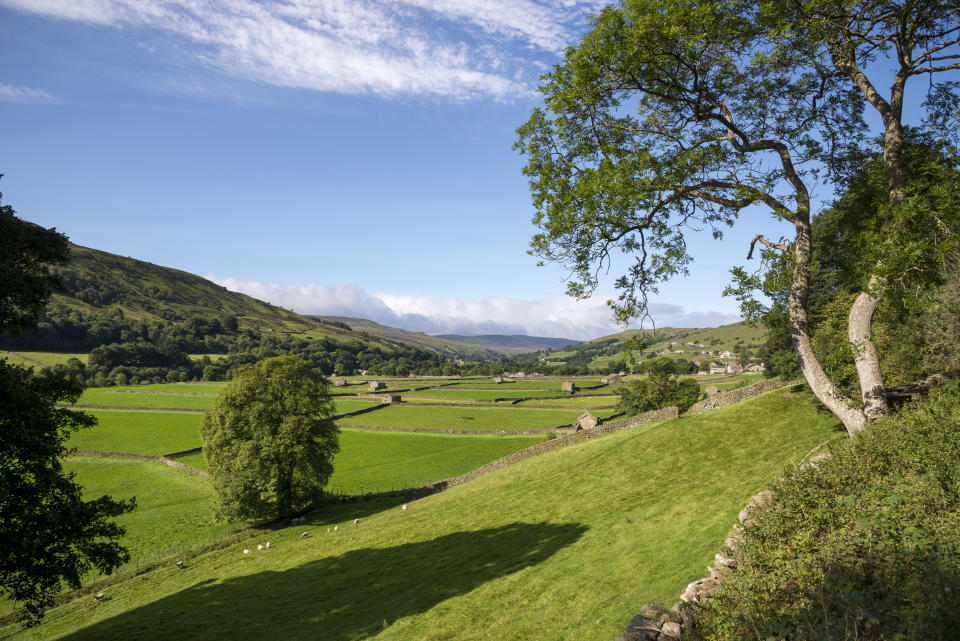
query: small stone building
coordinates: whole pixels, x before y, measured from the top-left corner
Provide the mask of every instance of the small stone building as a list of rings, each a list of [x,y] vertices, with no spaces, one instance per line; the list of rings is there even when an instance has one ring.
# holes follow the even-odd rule
[[[576,386],[574,382],[570,381],[564,381],[562,384],[562,391],[568,392],[572,394],[577,390]]]
[[[374,391],[386,388],[386,384],[381,381],[370,381],[368,386],[370,391]]]
[[[494,376],[493,382],[497,384],[501,384],[505,381],[504,380],[502,376],[496,376],[495,378]]]
[[[622,379],[621,375],[617,374],[612,374],[601,380],[606,384],[611,385],[622,385]]]
[[[401,394],[386,394],[380,396],[380,402],[386,404],[401,403]]]
[[[346,385],[346,383],[345,379],[340,378],[335,380],[334,385],[337,387],[342,387]]]
[[[705,392],[708,397],[711,397],[719,393],[720,390],[714,385],[709,385],[705,387]]]
[[[599,419],[589,412],[586,412],[580,416],[577,421],[576,431],[595,429],[599,423]]]

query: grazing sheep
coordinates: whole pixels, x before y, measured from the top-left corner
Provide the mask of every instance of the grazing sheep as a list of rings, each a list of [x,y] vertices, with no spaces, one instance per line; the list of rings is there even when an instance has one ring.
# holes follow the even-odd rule
[[[244,555],[247,555],[251,553],[252,552],[248,549],[244,549],[243,552]]]
[[[303,531],[305,532],[302,532],[299,538],[303,539],[309,536],[309,534],[307,531]]]
[[[359,518],[355,518],[353,522],[355,525],[358,524],[359,520]]]
[[[175,565],[176,565],[177,568],[182,569],[184,568],[184,563],[182,560],[178,560]]]
[[[327,528],[326,531],[327,533],[331,532],[331,528]]]
[[[271,544],[268,540],[268,542],[266,542],[265,547],[266,549],[270,549],[271,548]]]
[[[259,551],[262,551],[264,548],[265,547],[261,544],[260,543],[257,547],[258,552]]]
[[[335,526],[334,529],[334,531],[337,531],[338,530],[338,526]]]
[[[95,601],[99,601],[103,599],[105,595],[102,591],[100,593],[92,595],[92,597]]]
[[[407,504],[403,504],[402,507],[402,511],[407,511],[408,507],[407,508]]]

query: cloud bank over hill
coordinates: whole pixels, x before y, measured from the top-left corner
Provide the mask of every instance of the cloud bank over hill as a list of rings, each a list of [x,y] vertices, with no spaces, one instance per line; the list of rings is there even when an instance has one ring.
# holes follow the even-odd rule
[[[377,292],[369,293],[355,284],[284,286],[207,275],[208,279],[230,289],[305,314],[365,318],[385,325],[432,334],[480,335],[485,334],[517,334],[587,340],[619,331],[605,302],[610,295],[599,294],[586,301],[577,301],[563,294],[551,294],[540,300],[523,300],[505,297],[461,299]],[[688,311],[681,306],[668,303],[653,303],[650,308],[658,326],[691,327],[705,327],[722,325],[740,320],[738,316],[712,311]]]
[[[403,0],[388,3],[375,0],[306,0],[205,2],[197,0],[0,0],[0,4],[23,11],[100,27],[130,30],[151,49],[227,75],[270,85],[349,94],[373,94],[381,96],[432,95],[459,100],[485,96],[500,100],[531,94],[537,77],[546,70],[564,47],[576,41],[585,27],[587,16],[606,4],[600,0]]]

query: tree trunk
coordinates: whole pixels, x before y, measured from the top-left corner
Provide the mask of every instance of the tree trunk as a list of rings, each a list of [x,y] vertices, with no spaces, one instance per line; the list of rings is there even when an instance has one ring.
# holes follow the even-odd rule
[[[888,407],[884,391],[884,384],[877,351],[872,340],[872,320],[877,307],[877,300],[867,292],[862,292],[856,299],[851,308],[848,319],[848,335],[854,354],[863,403],[863,412],[869,421],[888,414]]]
[[[838,396],[836,389],[823,370],[814,353],[810,337],[807,309],[807,300],[809,295],[811,242],[809,219],[799,215],[796,221],[796,238],[794,248],[795,270],[789,298],[789,317],[791,329],[791,336],[798,362],[806,380],[817,398],[835,415],[840,419],[851,436],[863,429],[866,422],[866,416],[863,411],[850,406],[844,399]]]

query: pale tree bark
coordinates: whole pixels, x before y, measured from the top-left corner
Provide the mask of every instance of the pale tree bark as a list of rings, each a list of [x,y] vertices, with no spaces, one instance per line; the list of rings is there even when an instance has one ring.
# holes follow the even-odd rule
[[[883,157],[888,183],[889,202],[894,206],[906,199],[906,184],[902,164],[904,137],[902,118],[906,82],[912,76],[960,69],[960,5],[940,0],[905,0],[900,2],[851,4],[846,12],[842,11],[826,17],[824,33],[834,67],[848,77],[882,118],[884,128]],[[883,391],[884,384],[871,328],[878,297],[883,294],[884,285],[874,274],[867,289],[858,296],[850,310],[848,332],[855,355],[865,414],[870,420],[885,415],[889,411]],[[886,48],[895,55],[897,66],[888,97],[884,99],[861,65],[857,55]]]
[[[888,413],[884,384],[877,351],[872,338],[872,320],[877,308],[877,299],[868,292],[861,292],[855,300],[848,317],[848,337],[854,353],[855,364],[860,384],[863,403],[863,412],[867,420],[873,420]]]
[[[809,331],[808,309],[807,305],[810,287],[811,238],[809,216],[800,212],[795,221],[796,235],[793,251],[795,266],[789,301],[789,316],[792,340],[799,365],[809,386],[818,399],[836,416],[840,419],[850,436],[862,430],[867,421],[867,415],[859,409],[851,406],[838,394],[836,389],[823,370],[814,352]]]

